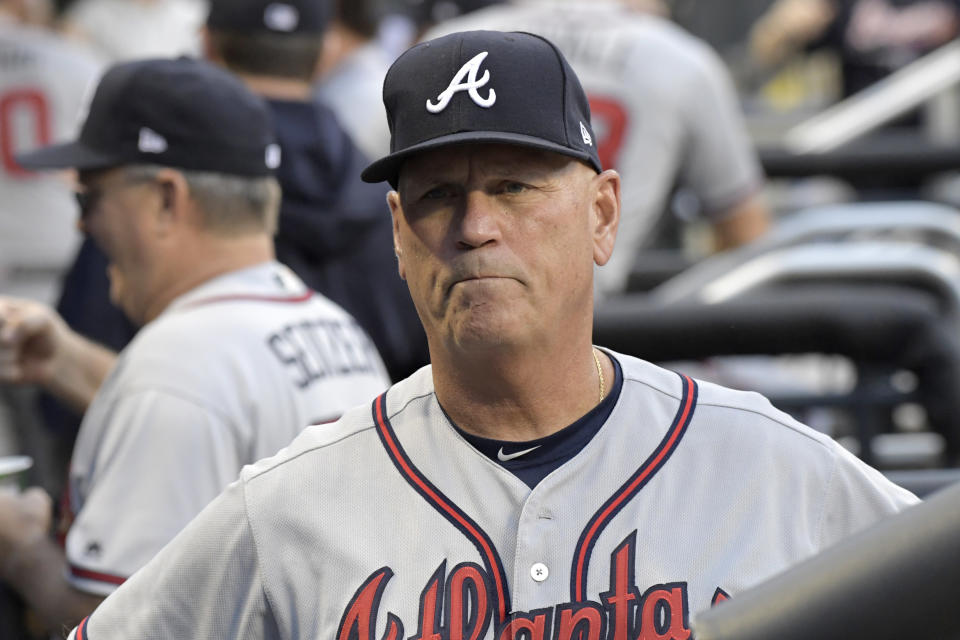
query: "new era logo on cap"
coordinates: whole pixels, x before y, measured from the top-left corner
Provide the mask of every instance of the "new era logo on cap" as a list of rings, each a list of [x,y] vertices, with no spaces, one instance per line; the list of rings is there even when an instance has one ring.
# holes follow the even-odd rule
[[[138,150],[144,153],[152,153],[159,154],[165,152],[168,148],[167,140],[162,136],[148,127],[141,127],[139,132],[138,143]]]
[[[591,146],[593,145],[592,141],[592,137],[582,121],[579,123],[581,135],[585,145]]]
[[[372,163],[361,175],[368,182],[386,180],[396,187],[401,164],[411,154],[452,144],[493,143],[523,146],[569,155],[588,163],[598,172],[602,170],[590,127],[589,103],[578,79],[557,48],[541,36],[519,32],[470,31],[456,33],[417,45],[400,56],[388,71],[384,83],[383,95],[391,132],[391,154]]]
[[[210,11],[207,17],[206,25],[209,30],[216,33],[251,34],[269,33],[275,35],[310,34],[320,35],[326,28],[333,3],[328,0],[209,0]]]
[[[265,153],[265,164],[267,168],[273,170],[278,168],[281,163],[281,148],[277,143],[272,143],[267,145]]]
[[[282,3],[271,3],[264,10],[264,25],[270,30],[282,32],[291,32],[295,31],[300,21],[300,17],[298,9],[290,4]]]

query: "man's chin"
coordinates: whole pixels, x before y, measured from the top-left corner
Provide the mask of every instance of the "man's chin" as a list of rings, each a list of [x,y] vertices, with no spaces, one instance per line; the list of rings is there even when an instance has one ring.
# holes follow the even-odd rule
[[[457,318],[450,324],[450,339],[460,350],[483,351],[500,350],[521,342],[521,332],[523,328],[516,315],[510,313],[504,309],[473,309]]]

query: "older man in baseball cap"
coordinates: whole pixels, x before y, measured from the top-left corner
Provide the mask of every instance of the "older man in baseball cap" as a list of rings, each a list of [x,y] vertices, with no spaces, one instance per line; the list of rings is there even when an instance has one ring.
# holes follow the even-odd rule
[[[332,8],[327,0],[212,0],[203,35],[205,59],[231,72],[266,103],[283,162],[274,174],[283,191],[273,247],[278,261],[291,268],[306,284],[346,309],[372,338],[393,380],[404,377],[428,362],[426,340],[404,283],[397,277],[392,251],[391,224],[382,213],[387,186],[361,182],[360,171],[369,163],[338,122],[330,108],[312,97],[312,82],[321,52],[323,36]],[[135,333],[107,300],[103,261],[92,242],[87,241],[67,277],[82,286],[65,288],[58,307],[69,324],[85,335],[119,350]],[[76,429],[69,421],[48,410],[48,423],[63,433]]]
[[[73,332],[50,308],[24,300],[0,298],[0,381],[39,384],[86,412],[72,456],[62,549],[47,537],[51,516],[49,499],[37,490],[0,494],[0,579],[12,586],[53,630],[78,621],[165,545],[247,465],[284,447],[308,424],[333,420],[355,404],[370,400],[390,382],[375,347],[350,315],[303,284],[290,270],[274,260],[272,239],[280,194],[273,172],[281,161],[265,104],[234,77],[208,63],[186,59],[136,61],[111,68],[100,82],[77,140],[22,155],[19,163],[32,169],[73,167],[79,170],[80,226],[109,258],[110,298],[143,330],[118,356]]]
[[[612,253],[619,214],[619,176],[599,163],[588,104],[578,80],[558,50],[545,39],[525,33],[463,32],[418,45],[400,57],[385,78],[384,99],[392,131],[391,153],[366,168],[364,179],[389,181],[396,256],[428,336],[432,363],[343,418],[327,432],[311,427],[285,451],[250,468],[148,566],[112,595],[72,636],[98,640],[131,635],[276,638],[538,640],[690,637],[690,616],[915,500],[829,440],[779,412],[761,397],[708,385],[591,344],[594,265],[604,263]]]

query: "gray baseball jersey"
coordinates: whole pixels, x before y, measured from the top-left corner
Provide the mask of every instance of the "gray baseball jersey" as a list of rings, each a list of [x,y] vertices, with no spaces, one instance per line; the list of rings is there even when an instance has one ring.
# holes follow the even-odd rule
[[[497,5],[439,24],[425,39],[465,30],[484,29],[530,31],[554,41],[574,69],[590,99],[592,125],[603,167],[616,169],[622,174],[622,211],[615,250],[608,264],[597,270],[597,284],[601,293],[622,292],[637,254],[646,243],[676,183],[686,185],[701,199],[706,216],[722,215],[757,190],[762,185],[762,173],[743,120],[736,92],[724,64],[708,45],[667,20],[629,10],[619,3],[595,0],[590,2],[527,2]]]
[[[101,605],[70,637],[80,639],[200,637],[207,638],[330,638],[338,640],[455,640],[688,639],[690,617],[917,500],[827,438],[776,410],[761,396],[697,382],[632,357],[611,353],[622,364],[623,388],[605,425],[582,450],[532,488],[468,444],[456,431],[437,402],[429,366],[391,388],[371,405],[348,412],[336,425],[309,429],[281,454],[253,465],[151,562]]]
[[[68,265],[80,238],[75,225],[77,209],[68,181],[59,175],[28,172],[16,163],[13,156],[48,144],[64,142],[74,137],[86,96],[91,92],[100,71],[100,64],[84,48],[53,33],[25,25],[6,22],[0,17],[0,195],[0,290],[9,295],[18,295],[46,301],[54,301],[60,271]],[[7,277],[6,270],[21,270]]]
[[[373,344],[354,320],[337,305],[307,289],[289,269],[273,261],[218,277],[177,298],[157,319],[147,325],[124,351],[85,415],[71,460],[69,507],[76,514],[65,539],[71,582],[79,589],[105,596],[148,561],[237,476],[243,465],[276,453],[310,424],[332,422],[356,404],[367,404],[390,383]]]

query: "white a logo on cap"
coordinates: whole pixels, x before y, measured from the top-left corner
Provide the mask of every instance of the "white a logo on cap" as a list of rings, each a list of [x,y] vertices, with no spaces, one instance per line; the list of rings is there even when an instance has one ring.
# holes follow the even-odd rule
[[[491,88],[486,98],[482,98],[477,89],[487,84],[490,79],[490,70],[484,70],[483,76],[478,79],[479,66],[489,53],[485,51],[475,56],[462,66],[451,81],[447,88],[437,96],[437,101],[435,105],[429,98],[426,103],[427,110],[432,113],[439,113],[446,108],[455,93],[466,90],[474,103],[481,107],[488,108],[494,104],[496,100],[495,90]]]
[[[164,137],[151,129],[147,127],[141,127],[138,140],[138,149],[144,153],[162,153],[166,151],[168,147],[168,143]]]

